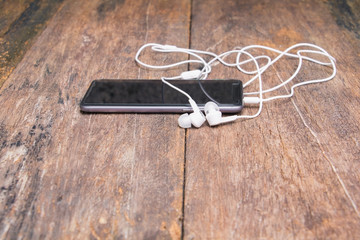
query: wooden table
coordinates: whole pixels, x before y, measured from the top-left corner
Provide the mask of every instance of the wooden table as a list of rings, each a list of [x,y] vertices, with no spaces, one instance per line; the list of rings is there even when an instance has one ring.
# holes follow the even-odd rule
[[[0,120],[0,239],[360,239],[360,133],[359,129],[360,115],[360,1],[268,0],[241,1],[189,0],[180,1],[160,0],[82,0],[76,1],[34,0],[0,1],[1,65]],[[93,79],[110,78],[134,78],[157,79],[164,75],[172,76],[186,70],[187,66],[165,72],[140,68],[133,60],[138,47],[149,42],[154,42],[212,51],[220,53],[236,46],[259,44],[282,49],[299,42],[310,42],[323,47],[336,58],[338,73],[333,81],[297,89],[293,98],[266,103],[262,114],[257,118],[212,128],[205,126],[199,129],[183,130],[177,126],[177,114],[82,114],[79,109],[80,100]],[[269,87],[288,77],[296,65],[285,59],[264,76],[264,85]],[[331,73],[331,69],[307,64],[296,81],[326,76]],[[246,80],[246,76],[218,65],[209,78],[235,78]],[[164,61],[163,56],[145,54],[142,59],[156,63]],[[182,60],[185,55],[167,55],[167,62]],[[243,113],[251,113],[257,109],[246,109]],[[285,94],[288,88],[279,91]]]

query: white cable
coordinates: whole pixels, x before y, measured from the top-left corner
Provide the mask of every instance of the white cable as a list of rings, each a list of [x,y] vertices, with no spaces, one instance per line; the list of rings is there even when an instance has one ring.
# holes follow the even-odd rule
[[[268,47],[259,45],[252,45],[241,48],[237,47],[234,49],[218,55],[212,52],[197,50],[181,48],[171,45],[164,45],[153,43],[149,43],[142,46],[135,55],[135,59],[138,64],[148,68],[159,69],[165,69],[174,67],[185,64],[195,63],[203,65],[202,71],[196,70],[184,72],[179,76],[169,78],[165,76],[161,78],[164,83],[183,94],[192,100],[191,96],[182,90],[165,80],[180,79],[206,79],[212,70],[212,66],[215,62],[219,62],[224,65],[230,67],[235,67],[241,72],[248,75],[255,75],[242,85],[245,88],[250,85],[255,79],[259,79],[259,91],[244,93],[244,103],[259,103],[259,108],[256,114],[252,115],[248,115],[238,116],[238,118],[252,118],[256,117],[261,113],[263,102],[269,101],[282,98],[287,98],[293,96],[295,88],[303,85],[328,81],[334,78],[336,74],[335,58],[334,58],[322,48],[313,44],[305,43],[296,44],[283,51]],[[304,60],[324,66],[331,66],[333,70],[331,76],[322,79],[308,80],[293,85],[289,94],[283,95],[277,95],[263,99],[263,94],[272,92],[286,85],[296,77],[301,69]],[[275,63],[284,56],[298,59],[298,65],[295,71],[288,79],[277,85],[268,89],[262,90],[262,74]],[[153,51],[165,53],[183,53],[195,57],[197,60],[190,59],[166,65],[162,65],[158,66],[147,64],[139,60],[140,53],[147,47],[151,47]],[[273,59],[266,55],[254,56],[248,52],[254,49],[266,50],[279,54]],[[302,55],[302,54],[312,54],[324,56],[328,58],[330,62],[323,62],[314,58]],[[255,66],[255,70],[246,70],[241,66],[253,62]],[[225,61],[226,57],[236,53],[236,61],[232,63]],[[297,50],[296,54],[289,52],[292,50],[303,47],[315,49],[317,50],[305,49]],[[207,62],[200,54],[212,57],[212,59]],[[240,59],[243,54],[247,55],[248,59],[240,61]],[[265,59],[267,63],[260,65],[259,60]],[[249,95],[259,95],[259,97],[245,97]],[[205,92],[207,96],[209,95]]]
[[[291,87],[291,91],[290,94],[284,95],[280,95],[267,98],[263,100],[265,102],[282,98],[288,98],[293,96],[295,88],[300,86],[309,84],[325,82],[330,80],[335,77],[337,71],[336,70],[335,62],[331,59],[330,60],[333,68],[333,71],[332,75],[327,78],[322,79],[310,80],[302,82],[295,84]]]
[[[200,51],[178,48],[176,46],[168,45],[162,45],[154,43],[149,43],[142,46],[138,51],[135,56],[136,62],[141,65],[148,68],[159,69],[165,69],[175,67],[184,64],[195,63],[199,63],[204,65],[205,74],[205,78],[207,77],[207,73],[211,72],[211,69],[204,59],[194,52],[200,52],[205,53]],[[176,52],[185,53],[194,56],[200,60],[187,60],[171,64],[158,66],[152,65],[147,64],[139,60],[139,56],[142,51],[146,48],[151,46],[152,51],[167,53]],[[190,100],[194,101],[189,94],[177,87],[167,81],[168,80],[180,79],[181,78],[186,79],[190,79],[194,74],[199,75],[193,78],[201,78],[202,71],[198,72],[194,71],[190,71],[184,72],[179,76],[173,77],[161,77],[162,82],[179,92],[186,96]]]
[[[149,43],[144,45],[138,50],[138,51],[135,56],[135,59],[138,64],[148,68],[157,69],[163,69],[172,68],[180,65],[192,63],[198,63],[203,64],[207,74],[211,72],[211,69],[204,59],[197,54],[195,53],[191,50],[184,49],[169,45],[162,45],[154,43]],[[183,53],[194,56],[196,58],[200,60],[186,60],[171,64],[165,65],[153,65],[147,64],[141,61],[140,62],[139,56],[144,49],[151,46],[152,51],[154,51],[166,53],[176,52]]]
[[[258,71],[259,87],[259,108],[257,112],[253,115],[238,115],[237,118],[239,119],[244,118],[242,119],[254,118],[260,115],[260,114],[262,110],[263,104],[263,95],[262,84],[262,80],[260,68],[258,63],[256,59],[249,53],[245,51],[239,50],[239,53],[244,53],[250,57],[253,61],[256,67],[257,73]]]
[[[294,45],[290,47],[284,51],[282,51],[272,48],[264,46],[258,45],[251,45],[240,49],[243,49],[241,50],[260,49],[267,50],[275,52],[280,54],[276,57],[276,58],[269,63],[268,63],[266,67],[262,68],[262,73],[269,67],[279,60],[281,57],[286,56],[295,58],[299,58],[299,54],[293,54],[287,53],[291,50],[295,48],[302,47],[310,47],[318,49],[321,52],[331,60],[335,61],[335,59],[323,49],[320,47],[313,44],[305,43],[300,43]],[[332,63],[323,63],[319,61],[309,57],[303,57],[303,59],[316,63],[323,65],[329,65]],[[245,87],[250,84],[250,83],[256,79],[256,76],[255,76],[250,80],[244,84],[244,88]],[[246,73],[245,70],[241,69],[240,64],[236,67],[242,72]],[[237,57],[236,61],[238,64],[241,55],[240,53]],[[313,51],[313,53],[319,53],[319,51]],[[250,73],[250,74],[254,74],[256,72],[255,71]]]
[[[286,80],[279,84],[269,89],[263,90],[263,93],[268,93],[276,90],[284,86],[294,79],[298,74],[301,69],[304,58],[305,59],[312,62],[316,63],[320,65],[331,65],[333,69],[333,71],[332,75],[326,78],[322,79],[310,80],[302,82],[293,86],[293,88],[303,85],[307,85],[307,84],[323,82],[331,80],[336,74],[336,68],[335,63],[332,57],[326,53],[317,51],[307,50],[300,50],[296,52],[299,60],[298,66],[293,75]],[[324,63],[301,55],[301,53],[314,53],[322,55],[328,57],[330,61],[330,63]],[[282,96],[277,96],[269,98],[264,99],[264,101],[268,101],[280,98],[284,98],[285,96],[289,97],[293,96],[284,95],[280,95]],[[250,95],[257,94],[260,92],[251,92],[247,93],[244,93],[244,95]],[[250,79],[247,83],[251,81]],[[247,86],[246,84],[243,85]]]
[[[167,81],[168,80],[180,79],[178,78],[180,77],[176,77],[168,78],[162,77],[161,79],[163,83],[167,84],[170,87],[176,90],[177,91],[178,91],[187,97],[188,99],[192,99],[191,96],[184,91],[177,87]]]

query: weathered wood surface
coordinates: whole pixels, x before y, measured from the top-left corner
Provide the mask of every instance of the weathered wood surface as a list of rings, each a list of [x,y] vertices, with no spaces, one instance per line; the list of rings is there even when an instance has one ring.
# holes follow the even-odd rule
[[[9,239],[19,238],[32,239],[46,238],[95,239],[180,239],[356,239],[360,237],[359,110],[360,67],[359,20],[358,1],[199,1],[135,1],[113,0],[73,1],[65,0],[58,11],[6,81],[0,91],[0,238]],[[163,73],[138,68],[132,58],[141,45],[148,42],[156,42],[221,52],[239,46],[262,44],[278,48],[285,48],[297,42],[311,42],[326,48],[337,60],[338,74],[334,80],[323,84],[307,86],[297,90],[293,99],[266,103],[259,118],[213,128],[205,126],[199,129],[183,130],[176,126],[177,115],[105,114],[80,114],[79,103],[91,80],[99,78],[159,78]],[[294,62],[284,60],[263,78],[267,87],[278,83],[277,75],[284,80],[294,68]],[[212,78],[246,78],[237,72],[219,66],[213,68]],[[307,65],[299,78],[315,78],[329,74],[330,70]],[[150,61],[181,60],[183,55],[145,56]],[[166,72],[170,77],[187,67]]]
[[[92,80],[102,78],[159,78],[159,72],[140,70],[133,60],[134,54],[141,45],[149,41],[172,42],[186,47],[189,37],[190,2],[110,1],[66,1],[41,35],[2,87],[0,99],[1,112],[0,117],[1,158],[0,177],[1,186],[0,217],[0,238],[50,239],[63,238],[87,239],[126,238],[138,239],[158,237],[179,239],[181,234],[183,186],[184,131],[176,127],[176,116],[127,114],[119,115],[114,114],[102,115],[80,114],[79,102]]]
[[[0,88],[16,66],[30,47],[35,39],[43,30],[49,20],[61,5],[62,0],[5,0],[0,2]]]
[[[242,45],[261,44],[284,49],[293,44],[300,42],[309,42],[317,44],[328,50],[337,59],[338,73],[334,80],[327,83],[307,86],[296,90],[295,96],[290,100],[282,100],[266,103],[262,114],[255,120],[238,122],[224,126],[191,131],[187,134],[185,202],[184,226],[186,239],[359,239],[360,235],[360,160],[360,132],[359,63],[360,43],[357,32],[350,32],[340,24],[336,24],[339,12],[331,3],[320,1],[195,1],[192,10],[191,47],[197,49],[208,49],[219,53]],[[276,65],[271,73],[265,75],[264,79],[265,87],[274,86],[280,81],[277,76],[285,80],[295,68],[295,62],[288,60]],[[319,78],[331,73],[331,69],[326,70],[306,64],[297,81]],[[240,77],[249,78],[234,71],[230,71],[220,66],[213,69],[212,78],[234,78],[235,74]]]

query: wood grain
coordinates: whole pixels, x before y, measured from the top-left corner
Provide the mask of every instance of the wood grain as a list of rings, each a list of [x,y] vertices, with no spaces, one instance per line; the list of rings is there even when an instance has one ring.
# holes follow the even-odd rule
[[[0,29],[2,42],[14,39],[13,58],[0,61],[11,63],[11,70],[2,70],[1,77],[6,80],[0,91],[0,239],[300,239],[358,239],[360,235],[359,112],[360,94],[359,71],[359,1],[317,1],[313,0],[269,1],[265,0],[243,1],[187,0],[181,1],[151,0],[127,1],[123,0],[61,1],[0,1]],[[239,46],[260,44],[282,49],[299,42],[310,42],[320,45],[337,59],[338,74],[332,82],[299,88],[292,99],[267,103],[260,117],[213,128],[207,127],[185,131],[176,126],[177,115],[143,114],[82,114],[79,110],[79,103],[91,80],[103,78],[135,78],[156,79],[163,75],[174,76],[187,67],[162,72],[139,68],[134,61],[134,54],[141,45],[149,41],[220,52]],[[264,76],[265,87],[269,87],[288,77],[295,66],[293,61],[287,59],[282,61]],[[325,76],[332,70],[307,64],[296,81]],[[213,68],[212,78],[237,78],[245,80],[249,78],[219,65]],[[183,55],[150,55],[146,53],[142,56],[145,61],[157,63],[183,60]],[[246,108],[243,115],[257,110]],[[289,91],[283,88],[279,93]]]
[[[62,0],[5,0],[0,2],[0,88],[23,57],[26,52],[31,46],[37,37],[44,29],[49,19],[51,18],[61,5]]]
[[[29,0],[25,1],[1,1],[0,4],[0,35],[2,36],[11,29],[11,26],[14,21],[16,21],[25,10],[31,1]]]
[[[189,1],[130,1],[116,0],[72,1],[64,1],[62,7],[13,72],[2,88],[0,94],[0,181],[1,185],[0,206],[0,238],[11,239],[17,238],[32,239],[139,239],[166,238],[179,239],[181,234],[184,160],[184,130],[177,128],[175,116],[148,114],[82,114],[79,109],[79,102],[93,79],[106,78],[158,78],[162,73],[139,69],[133,58],[137,49],[147,41],[171,42],[180,46],[188,44],[190,11]],[[168,56],[168,61],[180,60],[175,56]],[[157,60],[144,55],[145,60]]]
[[[339,1],[333,0],[329,0],[328,3],[330,7],[332,13],[336,20],[336,22],[339,26],[344,28],[348,30],[354,34],[359,40],[360,38],[360,1],[358,0],[345,0]]]
[[[187,133],[184,239],[358,239],[360,235],[360,184],[359,159],[360,153],[359,142],[360,136],[359,85],[359,40],[354,32],[337,22],[332,4],[317,1],[200,1],[193,0],[192,11],[191,47],[195,49],[206,49],[220,53],[236,46],[244,46],[252,44],[260,44],[283,49],[297,42],[312,42],[326,49],[337,59],[338,73],[333,81],[322,84],[307,86],[297,90],[293,99],[267,103],[260,117],[215,128],[204,127],[197,130],[191,130]],[[295,68],[294,61],[284,60],[264,76],[265,87],[273,86],[279,82],[278,77],[285,80]],[[330,74],[332,70],[316,67],[308,63],[297,80],[314,79]],[[250,79],[235,71],[226,69],[219,65],[213,69],[212,78],[229,78]],[[257,109],[246,109],[245,114]],[[288,91],[283,89],[279,93]]]

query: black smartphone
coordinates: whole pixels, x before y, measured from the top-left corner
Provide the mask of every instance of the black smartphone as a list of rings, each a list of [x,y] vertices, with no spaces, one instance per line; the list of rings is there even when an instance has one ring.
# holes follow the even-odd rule
[[[88,112],[126,112],[149,113],[172,113],[191,112],[192,110],[187,97],[164,83],[160,80],[109,80],[103,79],[101,80],[94,80],[87,91],[80,104],[81,111]],[[201,110],[203,110],[205,103],[214,99],[218,104],[221,111],[227,113],[233,113],[242,111],[243,88],[241,80],[169,80],[170,83],[188,93],[195,101]]]

